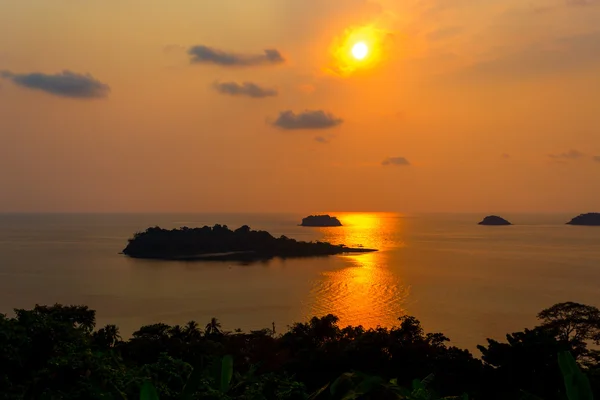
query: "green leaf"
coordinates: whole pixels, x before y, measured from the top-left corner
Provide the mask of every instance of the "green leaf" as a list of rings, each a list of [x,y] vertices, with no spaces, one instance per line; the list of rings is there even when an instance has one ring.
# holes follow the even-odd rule
[[[340,396],[348,392],[352,386],[352,377],[355,375],[351,373],[344,373],[333,382],[330,387],[330,391],[331,395],[336,396]]]
[[[220,389],[221,393],[227,393],[229,389],[233,374],[233,358],[231,355],[227,355],[222,359],[221,366]]]
[[[434,374],[429,374],[429,375],[422,380],[421,379],[421,384],[424,389],[425,387],[425,389],[429,387],[434,379]]]
[[[152,384],[148,381],[146,381],[142,384],[140,394],[140,400],[159,400],[158,394],[156,390]]]
[[[202,382],[202,371],[199,365],[193,369],[188,378],[183,389],[183,391],[180,397],[181,400],[191,400],[193,395],[198,391],[198,389]]]
[[[519,400],[544,400],[539,397],[527,392],[523,390],[521,390],[521,395],[519,398]]]
[[[360,393],[358,393],[354,391],[350,391],[344,395],[341,400],[354,400],[358,399],[363,395]]]
[[[563,352],[558,352],[558,358],[559,366],[563,375],[563,377],[568,376],[572,376],[575,372],[576,368],[573,365],[574,360],[570,352]]]
[[[226,393],[230,388],[230,384],[232,379],[233,373],[233,358],[229,355],[228,355],[219,360],[215,360],[211,363],[210,370],[210,374],[212,378],[212,388],[216,391],[218,391],[222,393]]]
[[[383,381],[384,382],[382,378],[378,376],[368,376],[358,384],[355,390],[357,393],[364,394],[368,393],[372,391],[376,388],[382,385]]]
[[[329,388],[329,384],[326,384],[326,385],[319,389],[315,392],[311,394],[308,398],[308,400],[314,400],[318,398],[318,396],[319,396]]]
[[[412,382],[412,387],[414,391],[422,390],[426,389],[425,388],[420,380],[416,379],[415,378]]]
[[[558,360],[561,371],[562,372],[568,399],[571,400],[593,400],[593,396],[590,384],[588,379],[580,369],[570,352],[560,352],[558,355]]]
[[[122,400],[127,400],[127,398],[126,396],[114,383],[110,382],[109,384],[110,388],[116,396]]]
[[[391,388],[393,392],[403,397],[404,398],[412,398],[413,393],[412,392],[412,391],[406,388],[399,386],[395,386]]]
[[[425,389],[421,388],[413,391],[412,396],[417,399],[421,399],[426,400],[430,399],[430,393]]]

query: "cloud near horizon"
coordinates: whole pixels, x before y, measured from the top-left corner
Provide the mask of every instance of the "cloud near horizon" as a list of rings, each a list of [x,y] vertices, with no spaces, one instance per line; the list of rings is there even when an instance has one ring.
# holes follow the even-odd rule
[[[99,81],[89,74],[80,74],[72,72],[68,70],[64,70],[63,72],[55,74],[33,73],[19,74],[8,71],[0,71],[0,77],[7,79],[19,86],[31,89],[38,90],[57,96],[75,98],[102,98],[108,96],[111,88],[106,84]]]
[[[554,160],[573,160],[582,158],[585,154],[577,150],[573,149],[566,152],[565,152],[557,154],[549,154],[549,157]]]
[[[326,129],[335,127],[343,123],[342,119],[335,116],[322,110],[307,110],[297,114],[290,110],[286,110],[281,112],[273,124],[276,127],[287,130],[303,130]]]
[[[330,140],[327,138],[323,136],[317,136],[316,138],[315,136],[315,141],[317,141],[319,143],[326,144],[330,143]]]
[[[412,164],[404,157],[389,157],[380,163],[384,166],[409,166]]]
[[[228,67],[234,67],[239,66],[241,67],[282,64],[285,60],[279,51],[275,49],[265,49],[263,54],[240,54],[221,50],[202,45],[191,47],[188,51],[191,63],[198,64],[213,64]]]
[[[277,96],[278,92],[276,89],[266,88],[260,86],[254,83],[250,82],[236,83],[238,82],[216,82],[212,85],[219,93],[232,96],[242,96],[254,98],[261,98]]]

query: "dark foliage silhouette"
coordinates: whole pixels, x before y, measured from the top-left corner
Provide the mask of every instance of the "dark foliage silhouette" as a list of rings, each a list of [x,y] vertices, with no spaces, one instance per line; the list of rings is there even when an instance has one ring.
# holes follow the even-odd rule
[[[210,322],[206,325],[205,332],[208,335],[220,335],[222,334],[221,329],[221,325],[219,321],[215,318],[213,317]]]
[[[224,331],[216,318],[209,320],[203,332],[196,322],[173,326],[159,323],[142,327],[127,340],[121,340],[116,326],[109,325],[95,331],[95,312],[83,306],[35,306],[33,310],[15,310],[15,317],[0,316],[0,399],[151,399],[342,399],[435,399],[455,395],[462,399],[591,399],[591,392],[599,389],[599,365],[586,345],[596,342],[598,308],[574,303],[561,303],[540,312],[541,326],[507,335],[507,343],[489,339],[487,346],[478,346],[483,355],[481,361],[467,351],[449,345],[449,339],[440,333],[425,333],[417,319],[410,316],[401,316],[396,327],[368,329],[358,326],[339,327],[337,317],[329,315],[293,325],[279,337],[270,329],[245,333]]]
[[[377,251],[372,249],[350,248],[343,245],[334,245],[324,242],[302,242],[283,236],[276,238],[265,231],[253,231],[247,226],[243,226],[233,231],[226,226],[216,225],[212,227],[192,228],[185,227],[178,229],[168,230],[157,227],[149,228],[145,231],[136,233],[122,252],[126,255],[137,258],[145,258],[191,260],[254,260],[267,259],[275,257],[303,257],[332,255],[352,252],[357,253]]]

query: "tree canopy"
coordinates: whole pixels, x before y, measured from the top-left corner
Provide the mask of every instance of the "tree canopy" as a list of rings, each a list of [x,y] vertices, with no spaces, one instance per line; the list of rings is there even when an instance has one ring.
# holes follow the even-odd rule
[[[557,355],[571,353],[589,378],[590,389],[598,393],[600,386],[600,366],[597,354],[587,346],[598,341],[598,308],[576,303],[561,303],[539,312],[540,326],[506,335],[506,341],[488,340],[486,345],[479,346],[481,359],[474,357],[469,351],[456,348],[443,333],[425,333],[417,319],[411,316],[401,316],[396,327],[367,329],[360,326],[340,327],[338,318],[333,315],[312,318],[308,321],[294,324],[277,336],[272,329],[249,332],[225,332],[215,317],[201,325],[194,321],[174,326],[161,323],[143,326],[125,341],[114,324],[95,329],[95,311],[83,306],[36,306],[31,310],[17,309],[12,317],[0,315],[0,399],[132,399],[140,397],[140,390],[155,391],[161,400],[186,398],[191,399],[286,399],[334,399],[340,393],[367,399],[408,398],[421,399],[464,394],[471,399],[518,399],[525,394],[548,400],[565,398],[564,370],[568,371],[570,381],[576,378],[568,359]]]

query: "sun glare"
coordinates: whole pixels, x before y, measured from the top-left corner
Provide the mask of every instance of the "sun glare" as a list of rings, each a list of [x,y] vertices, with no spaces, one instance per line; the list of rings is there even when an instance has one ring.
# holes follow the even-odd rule
[[[361,41],[355,44],[352,49],[352,54],[355,59],[359,60],[363,60],[368,54],[369,50],[367,44]]]
[[[339,76],[347,76],[351,75],[359,70],[365,70],[373,68],[381,62],[384,57],[384,47],[388,33],[387,32],[372,25],[368,25],[347,29],[342,35],[335,38],[332,44],[330,53],[332,57],[331,63],[326,70]]]

